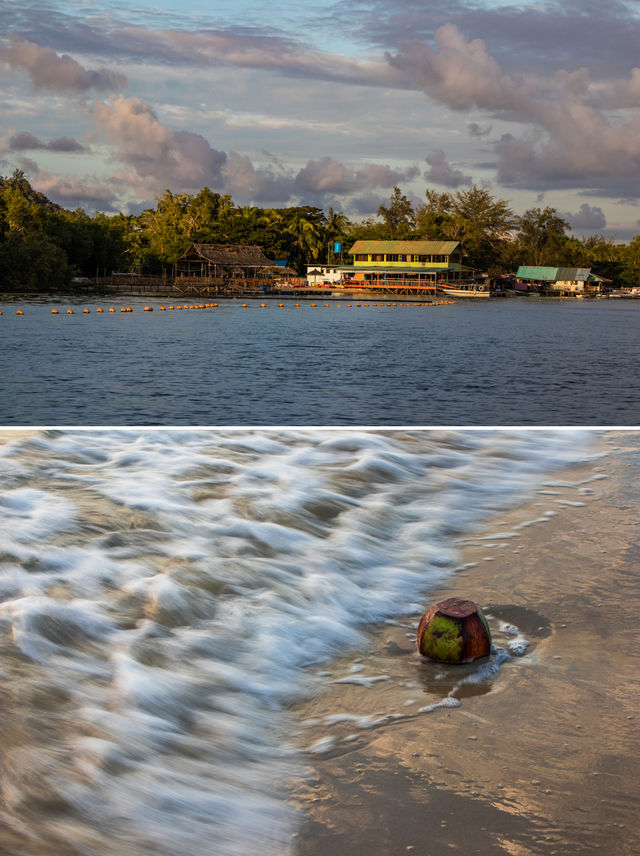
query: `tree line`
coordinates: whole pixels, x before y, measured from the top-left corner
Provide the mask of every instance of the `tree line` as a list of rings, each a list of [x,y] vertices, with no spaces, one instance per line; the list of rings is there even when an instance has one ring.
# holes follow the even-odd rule
[[[506,200],[495,198],[487,189],[476,187],[451,193],[426,189],[425,202],[416,206],[395,186],[387,204],[380,205],[376,217],[352,222],[343,213],[307,205],[277,208],[235,205],[231,197],[204,188],[196,194],[164,192],[154,206],[137,215],[97,213],[91,217],[82,207],[70,212],[33,189],[22,171],[16,170],[11,177],[0,177],[0,288],[7,290],[20,288],[50,290],[65,288],[78,276],[90,278],[114,271],[132,271],[153,274],[170,273],[175,262],[192,243],[243,244],[259,245],[269,258],[282,260],[302,274],[307,264],[332,262],[335,241],[347,246],[355,240],[419,239],[459,241],[465,265],[495,276],[515,271],[519,265],[540,265],[590,267],[595,273],[613,280],[617,286],[640,286],[640,234],[624,245],[599,234],[579,239],[568,234],[569,224],[553,207],[532,208],[517,217]]]

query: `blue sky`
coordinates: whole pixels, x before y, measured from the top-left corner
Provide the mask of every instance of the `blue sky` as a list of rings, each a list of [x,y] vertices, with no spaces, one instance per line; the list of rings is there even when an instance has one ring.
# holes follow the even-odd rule
[[[21,167],[36,187],[63,206],[110,211],[139,211],[165,190],[195,192],[204,186],[232,195],[236,204],[332,206],[355,218],[372,216],[396,185],[418,204],[427,190],[456,191],[477,184],[512,203],[516,213],[549,204],[565,216],[578,236],[602,233],[624,241],[640,232],[640,3],[617,0],[575,0],[513,3],[470,0],[318,0],[314,3],[285,0],[194,0],[185,11],[177,1],[0,0],[0,175]]]

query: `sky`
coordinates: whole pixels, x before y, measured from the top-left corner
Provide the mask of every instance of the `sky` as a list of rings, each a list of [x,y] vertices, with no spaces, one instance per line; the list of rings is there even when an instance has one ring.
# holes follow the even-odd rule
[[[0,176],[22,168],[34,187],[66,208],[135,213],[152,206],[164,191],[196,193],[203,187],[232,196],[235,204],[274,207],[304,204],[342,211],[355,220],[374,216],[396,186],[418,206],[428,190],[454,192],[476,185],[509,202],[517,215],[531,208],[554,207],[578,237],[600,234],[625,242],[640,233],[640,0],[524,0],[518,3],[482,0],[191,0],[186,6],[176,0],[0,0]]]

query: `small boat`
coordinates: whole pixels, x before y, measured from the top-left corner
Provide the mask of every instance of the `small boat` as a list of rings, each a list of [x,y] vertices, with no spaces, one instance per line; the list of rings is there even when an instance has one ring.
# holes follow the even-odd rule
[[[437,289],[444,294],[451,297],[464,298],[487,298],[491,296],[491,291],[488,281],[476,281],[478,280],[465,281],[461,280],[456,282],[437,282]]]

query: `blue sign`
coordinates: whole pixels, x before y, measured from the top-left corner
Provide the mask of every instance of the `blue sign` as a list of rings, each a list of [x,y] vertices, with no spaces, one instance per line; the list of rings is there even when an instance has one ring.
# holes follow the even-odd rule
[[[334,242],[334,253],[338,254],[341,253],[342,249],[342,243],[338,242]]]

